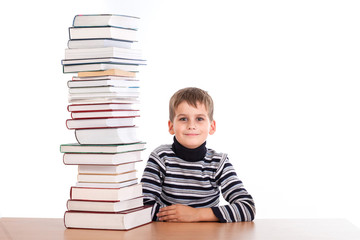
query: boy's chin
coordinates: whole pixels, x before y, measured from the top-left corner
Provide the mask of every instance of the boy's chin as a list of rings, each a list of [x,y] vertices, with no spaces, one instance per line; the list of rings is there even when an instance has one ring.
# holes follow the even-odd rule
[[[203,142],[195,141],[197,142],[187,142],[181,143],[180,141],[180,144],[187,148],[192,149],[193,149],[197,148],[203,144]]]

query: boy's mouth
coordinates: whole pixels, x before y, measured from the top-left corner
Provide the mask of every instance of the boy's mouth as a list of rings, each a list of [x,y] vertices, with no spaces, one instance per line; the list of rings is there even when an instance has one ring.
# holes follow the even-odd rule
[[[187,133],[184,135],[189,136],[198,136],[200,134],[194,133]]]

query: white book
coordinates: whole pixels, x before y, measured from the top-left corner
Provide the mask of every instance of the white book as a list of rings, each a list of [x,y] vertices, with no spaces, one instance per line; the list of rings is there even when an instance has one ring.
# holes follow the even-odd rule
[[[119,165],[119,164],[135,162],[141,160],[141,151],[129,151],[131,152],[115,153],[64,153],[63,157],[63,161],[65,165]]]
[[[138,180],[136,179],[131,179],[133,180],[126,181],[119,183],[94,183],[82,182],[78,182],[76,183],[76,187],[89,188],[120,188],[130,186],[138,183]]]
[[[140,20],[140,18],[133,16],[122,15],[114,14],[80,14],[82,15],[77,15],[74,17],[73,24],[74,27],[81,27],[102,26],[113,26],[125,28],[136,29],[138,28]]]
[[[78,59],[64,59],[61,61],[62,65],[70,65],[85,64],[104,63],[111,63],[126,64],[130,64],[145,65],[146,63],[146,61],[145,60],[137,59],[131,59],[117,58],[113,58],[109,57],[111,58],[98,58]]]
[[[140,142],[138,135],[138,131],[137,127],[125,127],[121,128],[115,128],[93,129],[79,129],[75,130],[75,135],[78,143],[83,144],[118,144],[133,143]]]
[[[63,153],[118,153],[132,151],[137,151],[144,150],[145,148],[146,143],[144,142],[140,142],[136,143],[127,144],[109,145],[88,145],[75,143],[63,144],[60,145],[60,152]]]
[[[105,118],[124,117],[139,117],[140,111],[138,110],[114,110],[112,111],[99,111],[79,112],[71,112],[71,115],[72,119],[76,119],[93,118]]]
[[[136,100],[140,95],[140,93],[138,92],[107,92],[109,93],[103,92],[100,92],[96,93],[73,93],[69,94],[69,99],[70,101],[74,100],[87,99],[105,98],[114,99],[129,99],[133,98]]]
[[[103,183],[120,183],[122,182],[131,180],[136,179],[136,177],[137,171],[135,170],[132,171],[118,174],[78,174],[77,179],[78,182],[84,182]]]
[[[113,47],[126,48],[130,49],[132,45],[132,43],[131,42],[118,40],[112,39],[88,39],[80,40],[82,39],[78,40],[69,40],[67,45],[69,49],[78,48],[94,48],[109,47]]]
[[[70,192],[70,199],[80,200],[109,201],[119,201],[126,200],[142,196],[142,184],[138,184],[119,188],[92,188],[78,187],[72,186]]]
[[[111,75],[106,75],[104,76],[91,76],[83,77],[73,76],[72,79],[74,81],[92,80],[102,80],[106,79],[115,80],[137,80],[137,79],[130,77],[119,76]]]
[[[70,211],[66,211],[64,217],[64,223],[66,228],[96,229],[119,230],[126,230],[143,225],[152,221],[151,213],[152,211],[152,206],[144,206],[137,208],[131,209],[114,213],[98,212],[92,212]]]
[[[117,118],[119,117],[115,118],[110,118],[90,119],[69,119],[66,121],[66,125],[68,129],[81,129],[98,128],[119,127],[126,127],[135,126],[135,117],[123,117]]]
[[[80,80],[74,81],[68,81],[67,85],[68,85],[69,88],[90,87],[112,86],[115,87],[138,87],[140,86],[140,82],[137,80],[130,80],[126,79],[122,80],[102,79],[103,80],[84,80],[78,81]]]
[[[79,39],[91,39],[108,38],[112,39],[123,40],[133,42],[137,41],[137,31],[132,29],[127,29],[115,27],[107,26],[100,26],[98,27],[70,27],[69,30],[69,38],[70,40]]]
[[[69,88],[69,92],[70,94],[79,93],[138,93],[140,92],[140,88],[138,87],[124,87],[104,86],[99,86],[97,87],[83,87],[73,88]]]
[[[136,162],[140,162],[141,160],[138,161],[111,166],[99,165],[78,165],[78,173],[81,174],[118,174],[135,170],[135,166]]]
[[[139,70],[139,66],[137,65],[131,64],[111,63],[88,63],[90,64],[85,64],[67,65],[63,65],[63,73],[73,73],[82,72],[95,71],[99,71],[113,69],[118,69],[131,72],[138,72]]]
[[[111,103],[130,104],[136,104],[140,103],[139,99],[137,98],[127,98],[123,97],[115,98],[103,97],[101,98],[93,98],[77,99],[73,99],[69,98],[68,101],[71,105],[75,105],[94,104],[106,104]]]
[[[143,197],[138,197],[132,199],[121,201],[97,201],[75,200],[68,200],[67,203],[67,209],[70,211],[86,211],[107,212],[115,212],[122,211],[134,208],[143,206]]]
[[[136,59],[142,59],[141,55],[141,51],[136,49],[130,49],[111,47],[107,47],[103,48],[98,48],[76,49],[65,49],[65,60],[72,59],[94,58],[115,58]]]
[[[136,107],[135,104],[131,104],[113,103],[105,103],[101,104],[76,104],[68,105],[67,110],[70,112],[98,111],[102,111],[109,110],[107,111],[114,110],[136,110],[135,107]]]

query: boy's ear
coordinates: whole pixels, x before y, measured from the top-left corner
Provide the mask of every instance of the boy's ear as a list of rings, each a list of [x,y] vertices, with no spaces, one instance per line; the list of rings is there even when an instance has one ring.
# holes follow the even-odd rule
[[[210,124],[210,128],[209,133],[211,135],[215,133],[216,129],[216,123],[214,119]]]
[[[171,135],[174,135],[175,134],[172,121],[170,119],[168,122],[168,130]]]

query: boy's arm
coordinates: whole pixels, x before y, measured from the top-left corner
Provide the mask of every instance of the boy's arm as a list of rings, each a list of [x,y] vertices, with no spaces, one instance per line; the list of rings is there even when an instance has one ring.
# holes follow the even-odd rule
[[[156,215],[161,207],[166,206],[162,202],[160,197],[162,189],[162,181],[161,177],[165,170],[161,163],[160,159],[158,157],[156,153],[151,153],[144,171],[141,181],[143,190],[144,200],[144,205],[153,205],[152,216],[153,222],[158,220]]]
[[[220,221],[219,220],[215,215],[212,209],[210,208],[195,208],[184,205],[178,204],[174,205],[173,205],[166,207],[161,208],[157,216],[160,221],[166,221],[187,222],[216,221]]]
[[[228,222],[251,221],[254,219],[256,211],[255,210],[255,205],[252,196],[248,193],[240,179],[237,176],[235,170],[232,165],[226,156],[222,165],[222,166],[216,174],[216,180],[218,184],[221,188],[223,197],[229,204],[229,205],[214,207],[211,208],[216,217],[222,222]]]

